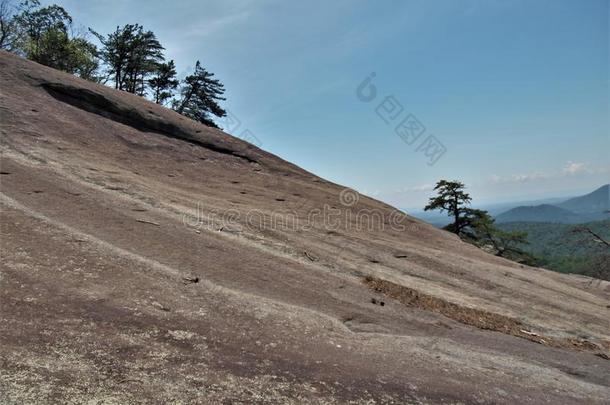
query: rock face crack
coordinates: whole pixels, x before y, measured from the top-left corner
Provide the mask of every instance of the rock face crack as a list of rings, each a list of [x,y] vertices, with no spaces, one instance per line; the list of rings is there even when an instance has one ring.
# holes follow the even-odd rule
[[[177,139],[223,154],[237,157],[245,160],[250,163],[259,163],[257,160],[239,151],[206,140],[192,134],[179,126],[165,120],[158,116],[146,116],[139,110],[112,100],[99,93],[83,88],[68,85],[61,83],[43,82],[39,84],[50,95],[57,100],[91,113],[99,115],[111,120],[144,132],[151,132],[171,138]]]

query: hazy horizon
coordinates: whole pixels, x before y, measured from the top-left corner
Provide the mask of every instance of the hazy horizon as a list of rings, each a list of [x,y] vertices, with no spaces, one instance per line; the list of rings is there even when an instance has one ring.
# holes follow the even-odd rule
[[[534,204],[539,204],[543,201],[552,200],[563,200],[588,194],[608,184],[607,183],[591,188],[579,188],[571,190],[567,190],[554,194],[546,194],[522,196],[516,196],[512,199],[500,200],[486,200],[477,198],[474,196],[472,203],[473,206],[482,208],[496,206],[533,203]],[[424,212],[423,208],[425,204],[420,207],[400,207],[403,209],[413,212],[420,213]],[[430,196],[434,195],[434,191],[430,191]]]

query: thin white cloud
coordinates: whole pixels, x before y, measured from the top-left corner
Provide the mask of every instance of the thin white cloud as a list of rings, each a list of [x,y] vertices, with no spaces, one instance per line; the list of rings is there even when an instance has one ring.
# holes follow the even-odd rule
[[[430,191],[434,189],[435,185],[433,184],[424,184],[422,185],[405,187],[395,190],[395,192],[400,193],[423,192],[426,191]]]
[[[229,14],[209,20],[204,23],[200,21],[186,28],[183,33],[183,36],[187,38],[201,40],[212,35],[221,33],[228,29],[235,29],[235,25],[250,18],[251,13],[248,9],[243,11]]]
[[[589,171],[586,164],[584,163],[580,163],[569,161],[568,161],[563,170],[563,174],[564,173],[568,175],[574,175],[589,172]]]
[[[552,175],[541,172],[534,172],[530,173],[516,174],[509,176],[504,177],[496,175],[492,175],[488,181],[492,184],[517,183],[522,183],[534,181],[539,180],[543,180],[552,177]]]
[[[508,176],[499,176],[494,174],[489,178],[488,183],[493,184],[520,183],[532,182],[552,179],[556,179],[568,176],[585,175],[591,175],[609,172],[609,169],[604,167],[594,168],[590,168],[589,164],[581,162],[568,161],[561,170],[550,172],[542,172],[540,171],[520,174],[516,174]]]

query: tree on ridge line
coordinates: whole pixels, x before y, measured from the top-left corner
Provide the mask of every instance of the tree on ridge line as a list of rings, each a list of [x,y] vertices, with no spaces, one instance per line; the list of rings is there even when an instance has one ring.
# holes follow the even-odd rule
[[[85,79],[104,84],[111,82],[116,89],[147,97],[156,103],[169,106],[185,116],[209,126],[218,127],[213,118],[226,116],[226,112],[219,103],[226,100],[223,96],[225,86],[197,61],[194,72],[188,75],[181,81],[176,78],[176,67],[173,60],[166,62],[163,47],[153,32],[136,23],[119,26],[110,34],[103,35],[89,28],[89,32],[101,43],[100,49],[82,33],[75,34],[72,16],[62,7],[55,4],[42,7],[39,0],[0,0],[0,48],[17,54],[47,66],[70,73]],[[105,71],[100,74],[101,66]]]
[[[439,210],[453,217],[453,222],[443,228],[454,233],[464,240],[501,257],[528,264],[535,264],[535,258],[520,248],[527,243],[527,232],[508,232],[498,229],[495,225],[495,221],[487,211],[468,207],[472,199],[469,194],[465,192],[465,185],[461,182],[455,181],[439,180],[434,189],[437,193],[436,197],[431,197],[424,210]]]
[[[183,115],[212,127],[218,128],[218,125],[213,121],[211,116],[222,117],[226,116],[226,111],[219,106],[218,101],[224,101],[224,85],[218,80],[214,78],[214,74],[208,71],[200,65],[200,61],[197,60],[193,74],[187,76],[183,81],[180,93],[180,98],[174,101],[173,108],[179,113]]]

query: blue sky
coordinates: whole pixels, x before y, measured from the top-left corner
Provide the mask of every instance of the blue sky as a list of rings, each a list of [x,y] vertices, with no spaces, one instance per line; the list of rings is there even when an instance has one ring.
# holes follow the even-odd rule
[[[166,57],[175,60],[182,75],[199,59],[227,86],[225,107],[243,123],[235,135],[248,128],[262,143],[262,147],[319,175],[402,208],[421,208],[431,193],[430,188],[439,178],[458,179],[466,183],[475,200],[483,203],[568,195],[588,191],[609,181],[610,171],[608,0],[562,0],[310,1],[202,1],[114,0],[100,1],[58,0],[79,23],[106,34],[118,25],[137,22],[154,31],[166,49]],[[394,132],[396,125],[410,113],[425,127],[425,132],[410,145]],[[369,103],[357,98],[356,88],[373,71],[377,97]],[[420,146],[433,135],[446,151],[433,166]],[[387,124],[375,111],[388,95],[403,107],[401,115],[391,120],[400,107],[385,115]],[[385,103],[380,111],[390,111]]]

